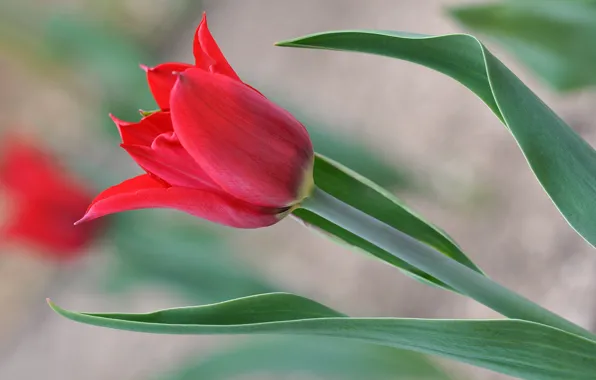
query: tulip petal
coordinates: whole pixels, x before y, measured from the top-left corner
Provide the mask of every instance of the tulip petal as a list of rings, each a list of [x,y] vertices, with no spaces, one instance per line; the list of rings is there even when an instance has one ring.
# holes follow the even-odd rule
[[[217,184],[228,193],[247,202],[267,207],[286,206],[296,203],[305,177],[312,168],[313,150],[307,131],[302,124],[286,111],[240,82],[221,75],[211,74],[199,69],[190,69],[180,75],[171,95],[171,116],[174,130],[182,145],[194,159]]]
[[[44,203],[24,202],[17,205],[18,206],[7,222],[0,230],[0,241],[23,241],[45,249],[44,255],[54,259],[67,259],[77,257],[82,248],[90,242],[96,230],[96,225],[92,223],[80,229],[72,225],[76,217],[71,209]],[[81,208],[77,209],[80,214]]]
[[[142,168],[160,178],[172,186],[177,186],[204,189],[212,189],[219,190],[219,188],[208,176],[204,171],[185,150],[180,143],[174,132],[170,132],[162,134],[156,138],[150,146],[127,145],[123,144],[121,145]]]
[[[110,114],[110,116],[118,128],[123,144],[130,145],[150,146],[155,139],[160,135],[164,133],[171,133],[173,130],[169,112],[156,112],[144,117],[140,122],[128,122],[117,119],[116,117]]]
[[[77,182],[68,177],[54,158],[38,148],[31,142],[20,136],[3,136],[2,153],[0,164],[0,183],[13,197],[39,200],[46,200],[50,202],[56,199],[77,199],[86,198],[87,190]]]
[[[173,208],[216,223],[238,228],[255,228],[269,226],[279,221],[289,211],[256,207],[222,194],[207,190],[199,190],[181,187],[168,187],[147,175],[142,175],[123,182],[102,192],[93,202],[82,219],[76,224],[87,221],[109,214],[124,211],[147,208]]]
[[[177,74],[184,71],[189,68],[193,67],[193,65],[182,63],[164,63],[151,68],[143,65],[140,67],[147,72],[147,78],[151,92],[158,106],[163,110],[169,109],[169,102],[170,92],[177,78]]]
[[[90,242],[98,226],[93,223],[78,230],[72,224],[86,208],[91,198],[86,188],[71,178],[53,157],[24,136],[9,134],[2,136],[2,153],[0,169],[0,183],[5,189],[11,205],[4,224],[0,228],[0,241],[16,240],[36,245],[46,257],[57,259],[76,256],[78,249]]]
[[[56,176],[61,176],[59,171],[52,165],[52,161],[48,160],[48,156],[23,139],[11,136],[8,136],[3,143],[2,161],[0,164],[0,183],[8,190],[17,194],[22,193],[26,193],[34,189],[39,188],[38,184],[48,181],[53,182]]]
[[[193,44],[193,52],[197,67],[210,72],[225,75],[233,79],[240,81],[240,79],[236,73],[232,68],[221,51],[208,28],[206,14],[204,13],[201,21],[195,33]]]

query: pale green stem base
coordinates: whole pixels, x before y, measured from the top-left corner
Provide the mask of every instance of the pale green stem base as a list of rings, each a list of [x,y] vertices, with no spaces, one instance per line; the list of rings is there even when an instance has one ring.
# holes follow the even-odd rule
[[[462,294],[470,297],[509,318],[526,320],[548,325],[595,340],[596,336],[579,326],[549,311],[443,254],[433,248],[346,204],[321,190],[316,188],[313,194],[304,202],[303,207],[329,220],[347,230],[364,238],[397,257],[437,278]]]

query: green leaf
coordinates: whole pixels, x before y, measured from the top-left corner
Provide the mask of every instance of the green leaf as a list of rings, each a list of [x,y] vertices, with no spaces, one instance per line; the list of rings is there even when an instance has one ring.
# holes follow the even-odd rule
[[[591,0],[526,0],[522,1],[508,1],[499,3],[461,6],[450,9],[450,13],[456,20],[469,29],[487,36],[504,47],[545,81],[558,90],[572,90],[596,84],[596,71],[593,66],[596,61],[596,22],[596,2]]]
[[[440,320],[384,318],[350,318],[312,300],[286,293],[274,293],[248,297],[210,305],[169,309],[146,314],[109,314],[79,313],[62,309],[50,302],[51,306],[56,312],[69,319],[87,324],[137,332],[178,334],[288,334],[345,338],[420,352],[452,359],[522,378],[538,380],[558,380],[563,379],[586,380],[593,379],[596,368],[596,342],[554,328],[531,322],[516,320]]]
[[[460,82],[478,95],[504,123],[518,143],[536,177],[570,225],[592,245],[596,244],[596,177],[596,151],[566,124],[475,38],[469,35],[419,36],[395,32],[369,31],[354,30],[321,33],[279,43],[284,46],[353,51],[369,53],[407,60],[426,66],[450,76]]]
[[[186,365],[182,364],[183,368],[155,377],[160,380],[194,380],[198,379],[219,380],[230,379],[236,376],[261,373],[276,374],[299,374],[325,376],[350,380],[373,379],[403,379],[446,380],[451,379],[427,358],[415,352],[400,350],[388,347],[334,339],[310,337],[306,338],[293,337],[288,338],[261,340],[254,339],[248,343],[226,349],[208,356],[202,355],[188,361]]]
[[[402,260],[433,276],[463,295],[468,296],[509,318],[526,320],[551,326],[594,339],[594,334],[547,310],[504,287],[485,276],[454,260],[422,242],[349,205],[326,193],[316,186],[311,195],[302,203],[302,207],[371,242]]]
[[[316,154],[314,175],[316,185],[323,190],[344,202],[393,227],[412,237],[433,247],[439,251],[476,271],[481,272],[474,264],[446,234],[414,213],[401,203],[398,199],[388,192],[362,176],[334,161],[321,155]],[[449,289],[452,289],[430,275],[416,268],[370,242],[346,230],[334,223],[306,209],[296,209],[293,214],[308,225],[312,225],[348,244],[359,248],[382,260],[403,270],[408,274],[419,280]]]

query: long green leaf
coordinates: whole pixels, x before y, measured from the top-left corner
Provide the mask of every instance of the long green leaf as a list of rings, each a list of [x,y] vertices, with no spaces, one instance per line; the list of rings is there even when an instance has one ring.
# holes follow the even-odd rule
[[[382,188],[351,170],[332,160],[321,155],[316,155],[314,177],[317,186],[333,196],[383,222],[435,248],[446,255],[475,270],[481,272],[474,264],[446,234],[411,211],[395,197]],[[449,289],[449,287],[430,275],[414,267],[368,241],[344,229],[330,221],[306,209],[299,209],[294,211],[295,215],[307,224],[315,226],[346,243],[359,248],[386,262],[403,270],[408,274],[420,280]]]
[[[316,187],[310,197],[303,202],[302,207],[319,215],[347,230],[364,238],[404,261],[435,277],[462,294],[477,301],[509,318],[530,321],[550,326],[593,339],[594,335],[581,327],[545,309],[483,275],[448,257],[435,249],[343,202]]]
[[[112,237],[117,252],[116,271],[110,270],[112,285],[127,286],[138,285],[142,280],[164,283],[175,288],[196,302],[207,303],[259,293],[274,291],[274,287],[258,277],[246,264],[229,252],[229,248],[218,234],[210,229],[198,229],[194,223],[188,225],[171,221],[164,228],[162,219],[149,217],[145,214],[127,213],[112,217],[113,232]],[[207,357],[202,353],[186,365],[175,365],[176,370],[156,377],[163,380],[207,379],[211,380],[231,378],[235,375],[261,371],[280,373],[292,372],[337,375],[342,378],[358,380],[363,378],[378,379],[412,378],[446,380],[447,376],[422,355],[408,351],[356,342],[338,342],[337,340],[290,337],[272,341],[257,340],[221,351]]]
[[[291,337],[265,340],[256,339],[244,344],[226,349],[207,356],[203,354],[184,363],[181,368],[155,378],[161,380],[194,380],[198,379],[219,380],[236,378],[235,376],[260,373],[277,374],[299,374],[325,376],[350,380],[375,379],[447,380],[451,378],[424,356],[411,351],[399,350],[394,348],[328,338],[300,337]]]
[[[407,60],[426,66],[450,76],[460,82],[478,95],[505,124],[517,142],[533,171],[545,190],[571,226],[591,244],[596,244],[596,177],[596,153],[592,147],[568,126],[506,67],[496,58],[474,37],[469,35],[419,36],[395,32],[354,30],[321,33],[279,43],[283,46],[351,51],[369,53]]]
[[[272,293],[244,298],[204,306],[169,309],[146,314],[109,314],[79,313],[65,310],[50,304],[56,312],[72,320],[93,325],[139,332],[177,334],[288,334],[321,336],[345,338],[437,355],[475,365],[522,378],[538,380],[559,380],[563,379],[586,380],[593,379],[596,372],[596,342],[545,325],[519,320],[439,320],[384,318],[350,318],[312,300],[286,293]]]
[[[572,90],[596,84],[596,71],[593,66],[596,61],[596,22],[596,1],[590,0],[526,0],[522,1],[507,1],[489,4],[479,4],[460,6],[450,9],[450,14],[460,23],[471,30],[482,34],[500,44],[514,55],[544,80],[558,90]]]

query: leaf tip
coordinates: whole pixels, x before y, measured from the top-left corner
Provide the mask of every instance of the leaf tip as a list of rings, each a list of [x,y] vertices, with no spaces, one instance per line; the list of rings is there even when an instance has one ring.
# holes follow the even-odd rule
[[[284,41],[279,41],[274,43],[274,46],[283,47],[288,47],[295,46],[299,45],[294,42],[297,40],[282,40]]]
[[[50,298],[46,298],[46,301],[48,305],[52,310],[58,314],[62,315],[66,314],[64,312],[64,310],[54,303],[52,301]]]
[[[46,301],[50,308],[52,308],[54,311],[57,307],[58,306],[54,304],[50,298],[46,298]]]

